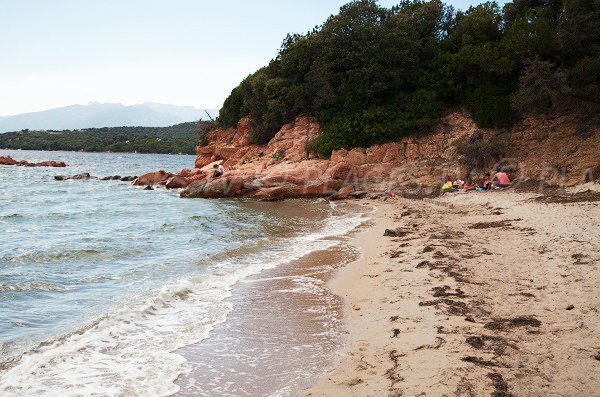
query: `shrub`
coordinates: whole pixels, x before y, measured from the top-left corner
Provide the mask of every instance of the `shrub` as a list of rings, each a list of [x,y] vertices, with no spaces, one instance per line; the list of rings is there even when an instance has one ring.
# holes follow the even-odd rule
[[[284,151],[280,149],[278,149],[274,151],[271,157],[272,157],[272,159],[276,161],[280,161],[284,159]]]
[[[456,148],[459,155],[463,156],[462,162],[469,170],[478,169],[484,169],[501,158],[505,151],[507,146],[506,142],[498,138],[486,139],[480,139],[472,141],[465,138],[456,142]]]
[[[319,144],[318,138],[314,139],[310,139],[306,141],[304,147],[307,159],[310,158],[311,153],[312,154],[318,154],[318,150]]]

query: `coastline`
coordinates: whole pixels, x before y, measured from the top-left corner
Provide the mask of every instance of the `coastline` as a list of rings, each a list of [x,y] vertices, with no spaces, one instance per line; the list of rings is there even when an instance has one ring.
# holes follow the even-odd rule
[[[436,199],[412,200],[362,201],[377,206],[372,226],[354,237],[352,241],[361,254],[360,258],[339,270],[329,284],[333,292],[344,299],[343,320],[347,335],[337,367],[304,392],[303,396],[492,395],[496,397],[518,395],[542,396],[565,395],[593,395],[600,385],[597,368],[600,360],[600,317],[597,307],[600,276],[597,265],[600,258],[600,209],[598,201],[585,201],[568,204],[536,194],[507,191],[450,195]],[[398,230],[398,237],[383,237],[386,229]]]
[[[177,354],[185,357],[188,363],[186,371],[174,383],[180,388],[175,396],[222,395],[297,395],[334,367],[340,352],[344,331],[342,327],[342,299],[330,290],[328,284],[338,270],[357,258],[357,251],[349,241],[368,221],[371,215],[370,210],[353,203],[332,206],[331,218],[361,218],[360,222],[348,229],[335,233],[323,229],[325,246],[271,268],[249,276],[234,285],[226,302],[232,307],[226,319],[212,329],[208,338],[178,350]],[[309,200],[311,206],[332,205],[327,203]]]

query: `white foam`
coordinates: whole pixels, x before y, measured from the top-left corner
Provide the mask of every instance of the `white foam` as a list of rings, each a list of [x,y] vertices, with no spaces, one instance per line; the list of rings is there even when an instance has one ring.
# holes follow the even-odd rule
[[[234,284],[254,274],[300,258],[308,253],[336,245],[340,241],[325,238],[347,233],[366,220],[361,215],[330,216],[324,228],[315,233],[283,240],[266,250],[213,264],[208,274],[165,287],[145,302],[131,307],[124,307],[113,313],[109,314],[77,332],[43,345],[23,355],[18,363],[0,376],[0,396],[166,396],[176,393],[180,388],[173,382],[186,371],[186,360],[176,352],[178,348],[198,342],[207,337],[214,326],[224,320],[231,309],[231,304],[225,299],[231,295],[231,289]]]

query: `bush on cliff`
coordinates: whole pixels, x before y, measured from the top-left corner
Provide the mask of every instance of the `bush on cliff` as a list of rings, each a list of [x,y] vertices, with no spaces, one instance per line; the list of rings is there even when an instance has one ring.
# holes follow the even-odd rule
[[[501,158],[504,154],[507,148],[507,142],[498,137],[486,139],[482,137],[478,139],[460,139],[455,143],[458,154],[462,156],[462,163],[466,166],[468,170],[472,170],[476,169],[481,170],[485,169]]]
[[[317,117],[323,126],[323,133],[318,142],[318,150],[323,156],[340,147],[366,146],[397,139],[435,122],[446,108],[459,105],[467,108],[481,128],[508,125],[519,113],[577,106],[597,109],[600,74],[600,0],[515,0],[501,8],[493,1],[458,12],[439,1],[402,1],[390,9],[380,7],[375,0],[355,0],[345,5],[322,25],[303,35],[291,34],[286,37],[278,54],[270,63],[245,79],[231,93],[220,112],[218,123],[224,127],[233,127],[244,115],[252,118],[251,141],[261,144],[268,142],[283,124],[304,113]]]

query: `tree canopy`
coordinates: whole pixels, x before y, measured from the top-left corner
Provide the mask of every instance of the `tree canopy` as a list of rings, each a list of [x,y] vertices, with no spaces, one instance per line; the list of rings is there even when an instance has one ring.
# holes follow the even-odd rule
[[[235,126],[241,117],[249,116],[252,120],[251,139],[260,145],[268,142],[283,124],[302,114],[316,116],[324,128],[318,142],[319,153],[326,155],[335,149],[370,145],[397,139],[412,133],[437,121],[445,109],[457,106],[465,107],[481,127],[507,126],[522,113],[564,110],[568,108],[598,109],[597,89],[600,81],[600,0],[516,0],[500,8],[496,2],[488,2],[459,12],[439,1],[403,1],[390,9],[379,6],[375,0],[355,0],[345,5],[321,25],[306,34],[289,34],[284,40],[277,56],[266,66],[245,78],[230,94],[219,114],[218,125],[225,127]]]
[[[0,148],[11,149],[84,151],[91,152],[125,152],[183,154],[195,154],[195,149],[200,133],[210,126],[210,122],[201,121],[178,124],[170,127],[117,127],[91,128],[83,130],[43,131],[33,131],[25,130],[0,134]]]

